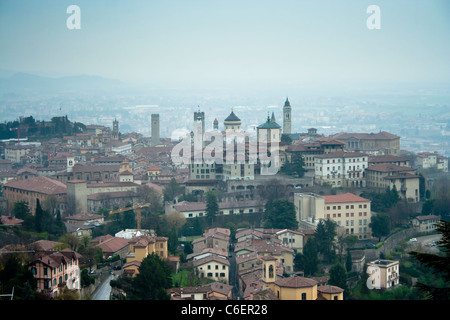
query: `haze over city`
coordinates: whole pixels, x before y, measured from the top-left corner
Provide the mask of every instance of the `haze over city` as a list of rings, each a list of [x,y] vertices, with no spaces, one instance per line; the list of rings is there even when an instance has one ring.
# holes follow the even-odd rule
[[[47,119],[57,115],[67,115],[74,120],[109,125],[114,117],[121,119],[121,131],[137,130],[144,134],[150,132],[146,124],[151,112],[161,113],[163,136],[170,136],[175,129],[192,127],[192,112],[199,108],[206,112],[206,120],[210,127],[215,117],[221,122],[233,106],[240,114],[244,127],[261,124],[270,110],[279,118],[283,101],[289,96],[294,108],[294,129],[300,132],[311,126],[323,127],[322,133],[342,131],[390,130],[398,134],[411,129],[417,130],[448,122],[450,63],[450,42],[446,41],[450,30],[450,4],[446,1],[281,1],[44,1],[22,2],[5,0],[0,2],[0,73],[4,93],[22,93],[26,86],[27,98],[34,89],[36,94],[29,103],[11,103],[11,96],[2,95],[2,119],[13,120],[24,114]],[[366,25],[372,14],[367,8],[375,4],[380,10],[380,29],[371,29]],[[73,12],[67,10],[73,3],[79,7],[79,29],[69,29],[67,23]],[[425,124],[410,125],[418,116],[420,121],[431,120]],[[366,126],[370,114],[379,117]],[[56,81],[49,83],[38,77],[48,77]],[[397,116],[407,122],[406,126],[396,121]],[[331,127],[346,120],[346,124],[337,128]],[[358,118],[366,127],[358,128]],[[56,83],[62,87],[52,91]]]

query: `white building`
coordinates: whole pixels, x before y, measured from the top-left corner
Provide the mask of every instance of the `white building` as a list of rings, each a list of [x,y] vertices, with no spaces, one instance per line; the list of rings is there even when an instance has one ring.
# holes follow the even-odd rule
[[[356,152],[334,152],[315,156],[315,180],[317,184],[329,184],[333,187],[365,187],[365,170],[368,166],[368,154]]]

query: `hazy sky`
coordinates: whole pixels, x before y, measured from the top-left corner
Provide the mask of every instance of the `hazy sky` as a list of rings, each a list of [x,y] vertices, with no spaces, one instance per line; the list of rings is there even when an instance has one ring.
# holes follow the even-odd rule
[[[91,74],[138,83],[173,85],[262,85],[331,84],[396,81],[419,82],[441,82],[450,80],[450,0],[341,0],[269,0],[141,0],[100,0],[42,1],[0,0],[0,69],[59,76],[64,75]],[[81,8],[81,30],[70,30],[66,27],[67,7],[73,3]],[[370,16],[365,9],[373,3],[381,8],[381,30],[369,30],[365,23]]]

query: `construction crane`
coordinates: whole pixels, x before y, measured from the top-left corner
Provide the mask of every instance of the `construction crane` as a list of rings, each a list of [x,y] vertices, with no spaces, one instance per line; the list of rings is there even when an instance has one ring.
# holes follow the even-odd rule
[[[148,207],[151,205],[148,203],[144,204],[141,204],[136,206],[130,207],[109,211],[109,214],[114,214],[122,212],[124,212],[132,210],[136,210],[137,218],[137,229],[140,230],[141,228],[141,208]]]

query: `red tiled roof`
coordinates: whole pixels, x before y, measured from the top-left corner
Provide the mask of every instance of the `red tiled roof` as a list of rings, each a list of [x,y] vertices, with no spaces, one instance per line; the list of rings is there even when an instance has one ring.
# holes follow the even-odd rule
[[[403,166],[398,166],[393,164],[385,163],[379,163],[381,164],[376,164],[368,167],[366,170],[384,172],[404,171],[411,171],[415,170],[411,167]]]
[[[345,290],[341,288],[336,286],[328,285],[322,285],[317,287],[318,291],[318,292],[322,293],[333,294],[340,293],[344,291]]]
[[[66,185],[60,181],[51,179],[47,177],[41,176],[33,177],[27,179],[21,180],[11,181],[5,184],[4,187],[8,187],[18,189],[35,192],[46,194],[65,194],[67,189]]]
[[[319,283],[315,280],[308,278],[298,276],[294,276],[292,277],[283,278],[276,280],[276,284],[281,287],[297,288],[308,287],[312,287],[318,284]]]
[[[356,202],[367,202],[371,201],[367,199],[356,195],[351,193],[344,193],[346,194],[334,195],[326,195],[322,196],[325,198],[325,203],[337,203]]]
[[[318,155],[315,156],[315,158],[342,158],[357,157],[368,156],[368,154],[359,152],[353,152],[337,151],[339,152],[334,152],[326,154]]]

